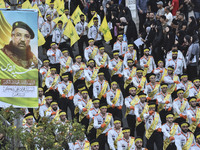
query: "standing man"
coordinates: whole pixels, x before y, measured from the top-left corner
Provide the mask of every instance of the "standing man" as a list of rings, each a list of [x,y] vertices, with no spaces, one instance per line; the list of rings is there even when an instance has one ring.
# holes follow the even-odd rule
[[[128,45],[126,41],[123,41],[123,36],[124,35],[120,34],[117,36],[118,40],[114,43],[113,48],[113,50],[119,50],[119,57],[122,59],[124,59],[125,54],[128,50]]]
[[[99,98],[100,100],[101,105],[103,103],[107,103],[106,100],[106,94],[110,89],[110,87],[108,81],[107,82],[104,78],[104,74],[103,72],[99,72],[98,74],[98,78],[99,78],[95,83],[94,81],[93,90],[93,95],[95,98]]]
[[[160,93],[157,94],[156,97],[158,101],[158,106],[157,111],[160,115],[162,123],[162,124],[166,122],[166,117],[167,113],[172,111],[172,99],[171,94],[167,92],[168,85],[165,83],[161,83],[160,89],[161,89]]]
[[[164,62],[161,60],[159,60],[158,63],[158,67],[157,68],[153,70],[153,72],[156,76],[156,81],[162,83],[164,79],[164,76],[168,75],[167,74],[167,70],[164,66]]]
[[[95,45],[100,46],[98,45],[102,45],[102,38],[101,34],[99,30],[100,25],[98,25],[98,18],[96,17],[93,18],[94,24],[94,25],[89,28],[88,33],[88,39],[93,38],[95,43]]]
[[[140,58],[140,65],[144,70],[143,74],[144,76],[148,73],[151,73],[155,68],[156,70],[156,66],[153,56],[150,56],[149,53],[150,50],[148,49],[144,49],[144,56]]]
[[[196,136],[196,132],[197,134],[200,130],[200,108],[196,106],[197,102],[196,101],[196,97],[191,97],[187,99],[189,99],[189,101],[190,107],[188,108],[186,112],[187,112],[187,115],[188,121],[190,125],[189,130],[190,128],[190,131],[194,133]]]
[[[114,127],[110,129],[109,128],[107,139],[109,147],[111,150],[116,150],[117,146],[117,141],[123,137],[122,129],[121,125],[121,121],[118,119],[117,118],[114,122]]]
[[[98,51],[98,47],[94,45],[94,39],[92,38],[88,40],[89,46],[85,48],[84,53],[84,57],[86,61],[89,61],[89,59],[95,59],[93,58],[97,55]]]
[[[60,109],[64,111],[65,112],[67,112],[67,108],[68,106],[71,112],[72,118],[73,119],[74,117],[74,108],[75,110],[73,102],[74,92],[74,87],[72,82],[70,81],[69,80],[69,75],[68,73],[64,73],[63,75],[62,73],[62,83],[61,81],[58,85],[58,89],[59,93],[61,96],[61,97],[58,102]]]
[[[192,132],[189,132],[189,123],[185,122],[182,122],[180,126],[181,126],[181,133],[177,134],[175,137],[175,144],[177,148],[177,150],[189,150],[194,143],[195,145],[195,138]]]
[[[81,54],[82,58],[84,57],[83,53],[84,55],[83,47],[85,42],[86,47],[88,45],[87,32],[88,29],[87,24],[89,23],[85,22],[85,18],[83,14],[81,14],[80,17],[80,22],[78,22],[75,26],[78,36],[79,34],[80,39],[78,41],[79,54]]]
[[[135,111],[134,111],[136,118],[136,130],[137,136],[143,137],[141,138],[143,139],[145,131],[145,124],[144,117],[143,115],[148,112],[148,103],[146,101],[146,94],[142,92],[141,91],[138,95],[139,99],[139,101],[135,106]]]
[[[155,110],[156,106],[156,102],[155,100],[151,100],[148,105],[149,107],[149,111],[143,115],[145,120],[146,133],[145,136],[147,139],[147,149],[150,150],[154,150],[154,143],[155,141],[158,150],[162,150],[163,146],[163,141],[161,132],[162,132],[161,126],[161,122],[159,112],[158,114]]]
[[[135,138],[130,136],[130,128],[126,127],[125,126],[122,130],[123,134],[123,138],[119,139],[117,143],[117,149],[120,150],[126,149],[131,150],[135,150]]]
[[[200,97],[199,98],[200,88],[200,79],[199,78],[195,78],[193,81],[193,85],[189,90],[189,95],[190,97],[195,96],[197,96],[198,100]]]
[[[136,6],[138,11],[139,21],[139,33],[141,34],[144,30],[143,26],[146,20],[147,6],[147,0],[137,0],[136,2]]]
[[[112,81],[114,81],[118,82],[120,88],[123,92],[124,87],[123,88],[123,84],[124,86],[122,77],[123,66],[123,62],[119,57],[119,52],[120,51],[117,50],[113,51],[113,56],[114,58],[109,61],[109,66],[108,64],[111,73],[111,77]]]
[[[48,93],[49,94],[46,94],[45,100],[45,104],[40,107],[39,109],[39,113],[40,117],[44,117],[45,114],[44,114],[46,110],[50,107],[50,104],[53,100],[52,96]]]
[[[121,119],[122,119],[122,112],[123,100],[123,96],[121,90],[117,88],[118,85],[116,81],[113,81],[111,84],[111,90],[109,90],[106,94],[106,98],[109,109],[109,113],[110,112],[112,113],[114,118],[117,117]]]
[[[50,66],[52,66],[56,67],[56,70],[59,75],[60,71],[60,58],[62,55],[62,51],[61,53],[60,49],[57,48],[57,44],[55,43],[51,43],[51,50],[50,48],[47,52],[47,57],[49,58],[50,62]]]
[[[113,118],[111,113],[107,113],[107,105],[105,104],[101,104],[100,107],[100,113],[94,117],[94,128],[97,129],[97,135],[96,135],[98,142],[99,140],[100,150],[104,150],[105,149],[106,137],[107,136],[105,136],[109,129],[113,127]]]
[[[82,59],[81,55],[77,55],[75,58],[76,62],[72,65],[73,75],[73,80],[75,91],[76,92],[78,92],[78,90],[77,86],[80,84],[86,85],[85,84],[85,77],[84,70],[86,67],[85,63],[80,61],[82,61]]]
[[[128,44],[128,50],[125,54],[124,58],[124,62],[123,63],[125,68],[129,67],[128,66],[127,61],[128,59],[132,59],[134,64],[136,65],[137,63],[137,52],[134,48],[134,45],[132,44]]]
[[[143,144],[143,141],[141,137],[136,137],[135,140],[135,150],[148,150],[146,148],[142,148]]]
[[[101,69],[104,73],[106,79],[110,84],[110,76],[108,68],[108,66],[110,59],[109,55],[105,52],[105,49],[103,45],[101,46],[99,46],[99,52],[95,57],[94,59],[97,65],[97,67],[101,68]]]
[[[98,73],[99,69],[96,67],[95,66],[95,61],[92,59],[91,58],[88,62],[88,66],[85,70],[84,68],[85,80],[85,82],[86,86],[89,91],[89,96],[92,97],[93,97],[93,91],[92,93],[93,87],[93,85],[96,80],[97,82],[98,77]]]
[[[136,119],[135,116],[134,112],[135,108],[134,108],[137,103],[139,102],[139,98],[136,94],[136,87],[130,87],[129,90],[129,96],[125,98],[126,112],[125,116],[127,119],[128,125],[131,131],[130,135],[133,136],[134,136],[135,126]]]
[[[43,67],[41,67],[39,71],[42,76],[42,86],[44,89],[46,77],[50,75],[50,70],[49,63],[49,59],[44,59],[43,62]]]
[[[175,150],[177,149],[175,143],[175,135],[176,135],[181,132],[181,130],[178,124],[177,123],[173,123],[174,117],[175,116],[171,113],[168,113],[166,116],[167,123],[166,121],[166,123],[162,125],[163,139],[164,141],[163,150]]]
[[[186,121],[187,116],[187,112],[186,112],[189,107],[189,102],[188,104],[187,98],[186,100],[183,96],[184,94],[184,90],[180,89],[178,90],[177,91],[177,96],[178,96],[173,102],[173,109],[175,116],[175,122],[179,123],[179,124],[184,121]]]
[[[53,22],[50,14],[49,14],[44,18],[46,18],[46,22],[44,22],[43,26],[42,24],[41,32],[45,39],[46,43],[45,42],[44,47],[47,51],[50,47],[51,42],[52,44],[52,39],[53,31],[56,26],[54,22]]]

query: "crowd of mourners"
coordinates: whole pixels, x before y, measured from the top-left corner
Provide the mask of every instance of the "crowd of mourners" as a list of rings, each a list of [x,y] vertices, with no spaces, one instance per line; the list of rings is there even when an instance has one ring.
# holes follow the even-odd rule
[[[130,9],[125,4],[125,0],[64,0],[64,15],[73,22],[70,17],[78,6],[87,17],[82,14],[80,16],[80,22],[74,24],[76,31],[80,38],[77,42],[78,47],[74,46],[70,46],[70,38],[63,34],[66,25],[60,19],[56,24],[53,20],[62,15],[57,12],[55,5],[60,0],[50,1],[48,5],[44,0],[33,0],[30,4],[35,5],[36,3],[43,17],[38,17],[38,27],[47,42],[43,46],[39,48],[43,64],[39,69],[38,108],[28,108],[24,109],[24,117],[25,121],[23,125],[27,132],[31,132],[31,127],[41,120],[42,117],[47,117],[54,123],[59,122],[65,124],[70,119],[75,119],[85,126],[85,137],[79,139],[74,143],[68,143],[69,150],[104,150],[105,146],[112,150],[155,150],[155,146],[160,150],[200,150],[200,107],[199,109],[200,95],[199,57],[200,19],[200,0],[136,0],[136,5],[139,21],[139,26],[137,30],[136,25],[137,20],[133,20]],[[111,41],[105,42],[103,34],[98,30],[105,15],[112,37]],[[88,23],[93,18],[93,25],[88,28]],[[135,40],[140,40],[140,45],[136,44]],[[78,51],[78,55],[75,55],[75,51]],[[123,125],[127,120],[127,126]],[[40,113],[32,113],[36,111]],[[21,4],[17,6],[20,8]]]

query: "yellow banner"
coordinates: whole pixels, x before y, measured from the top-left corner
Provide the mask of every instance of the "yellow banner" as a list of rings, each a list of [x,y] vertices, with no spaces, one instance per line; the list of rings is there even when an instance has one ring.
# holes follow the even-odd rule
[[[65,89],[64,90],[63,92],[66,96],[68,94],[71,88],[72,84],[71,80]]]
[[[159,112],[164,109],[164,108],[166,104],[159,104],[158,108],[158,112]],[[165,102],[170,100],[169,99],[171,95],[170,93],[167,93],[163,101]]]
[[[144,85],[146,81],[146,77],[144,76],[143,76],[140,83],[141,88],[137,88],[136,93],[137,95],[139,93],[144,86]]]
[[[156,128],[157,125],[159,120],[159,115],[156,111],[155,114],[155,116],[153,121],[151,125],[148,130],[146,128],[146,132],[145,136],[148,140],[150,138]]]
[[[150,66],[151,57],[148,57],[148,60],[146,65],[148,65],[147,69],[146,67],[145,69],[144,67],[143,76],[146,76],[148,70]]]
[[[93,82],[96,78],[99,70],[98,68],[94,68],[94,69],[91,79]],[[92,84],[92,83],[89,82],[91,81],[86,81],[85,79],[86,87],[89,89]]]
[[[138,96],[136,95],[132,100],[130,104],[130,105],[134,107],[140,100]],[[125,117],[129,114],[131,110],[128,108],[126,108],[126,112]]]
[[[79,77],[80,77],[83,72],[83,70],[78,70],[80,71],[77,71],[73,78],[73,79],[74,84]],[[85,64],[83,62],[80,67],[81,68],[85,68]]]
[[[106,117],[105,122],[103,122],[107,125],[103,128],[99,127],[101,128],[98,129],[97,130],[96,138],[98,138],[99,135],[107,128],[110,123],[112,116],[112,114],[108,113]]]
[[[191,133],[190,132],[190,137],[189,138],[185,144],[182,148],[182,150],[189,150],[190,149],[194,139],[194,135]]]
[[[170,136],[174,137],[175,134],[178,127],[178,125],[174,124],[174,125],[171,130],[170,132]],[[163,148],[163,150],[166,150],[169,145],[171,142],[169,139],[170,138],[166,138],[164,141]]]
[[[104,53],[101,61],[100,60],[101,65],[105,65],[105,63],[107,59],[108,56],[107,53]]]
[[[184,99],[184,100],[180,108],[180,112],[183,113],[184,109],[186,108],[187,100]],[[179,117],[178,113],[175,113],[175,115],[174,120]]]
[[[117,144],[118,140],[122,138],[123,137],[122,130],[120,128],[121,131],[119,133],[117,138],[115,139],[114,144],[115,148],[117,148]]]
[[[141,114],[140,115],[141,120],[143,121],[144,119],[143,115],[148,112],[149,106],[148,108],[148,104],[146,104]],[[141,123],[143,122],[138,122],[136,118],[136,127]]]
[[[197,107],[196,115],[195,119],[196,117],[196,121],[191,124],[189,128],[191,132],[192,131],[194,133],[198,124],[200,120],[200,109],[198,108]]]
[[[164,72],[159,82],[160,83],[162,83],[164,80],[164,78],[167,74],[167,69],[164,69]]]
[[[54,87],[57,83],[58,80],[60,76],[58,75],[57,75],[54,80],[51,86],[52,87]],[[44,92],[46,93],[49,92],[50,89],[48,89]]]
[[[169,93],[173,93],[177,85],[175,83],[171,85],[171,87],[166,91]],[[178,81],[178,76],[174,75],[173,81]]]
[[[117,70],[117,71],[113,70],[111,70],[111,78],[121,67],[123,62],[121,59],[114,68],[118,69]]]
[[[60,71],[60,76],[62,76],[62,74],[66,72],[67,68],[65,67],[63,67]],[[69,66],[71,62],[72,58],[70,57],[69,56],[66,62],[66,66]]]
[[[91,59],[95,59],[93,58],[97,55],[98,49],[95,45],[93,49],[93,50],[90,56],[88,57]]]
[[[136,73],[136,69],[138,68],[134,67],[131,72],[130,76],[129,77],[133,78],[133,77]],[[125,90],[126,88],[129,84],[130,84],[132,80],[127,79],[125,82],[124,87]]]
[[[79,122],[81,122],[83,118],[87,115],[89,110],[91,109],[92,105],[92,100],[91,99],[86,103],[88,104],[84,107],[88,110],[84,112],[82,111],[80,115],[79,116]]]
[[[108,86],[108,82],[106,81],[105,80],[104,85],[99,95],[98,96],[99,99],[101,100],[102,97],[105,93]]]
[[[189,90],[192,86],[192,84],[189,80],[188,83],[187,88],[184,94],[184,98],[188,98],[189,94]]]
[[[156,83],[156,85],[154,89],[153,88],[153,92],[152,90],[148,95],[148,97],[153,98],[158,91],[160,86],[160,83]]]

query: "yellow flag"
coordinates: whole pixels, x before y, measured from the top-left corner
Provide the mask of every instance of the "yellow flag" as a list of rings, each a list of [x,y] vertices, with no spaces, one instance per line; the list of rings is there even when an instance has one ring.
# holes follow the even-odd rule
[[[38,46],[40,46],[44,45],[46,41],[45,40],[45,39],[40,31],[38,29]]]
[[[71,42],[71,46],[80,39],[74,26],[71,21],[72,20],[69,20],[63,33],[65,35],[69,38],[70,38]]]
[[[2,0],[0,0],[0,8],[7,8],[5,6],[5,2]]]
[[[85,18],[86,21],[86,16],[85,15],[81,10],[79,6],[77,6],[77,7],[73,13],[71,17],[71,19],[74,21],[72,22],[76,25],[79,21],[80,23],[80,15],[83,14]]]
[[[53,21],[54,22],[57,24],[59,20],[62,20],[63,22],[63,26],[64,26],[66,22],[67,24],[68,19],[66,15],[63,13],[64,14],[60,17],[55,18]]]
[[[30,0],[26,0],[22,5],[22,9],[32,9],[32,7],[29,1]]]
[[[95,14],[90,21],[87,26],[89,27],[87,28],[89,28],[94,25],[93,19],[95,18],[93,17],[97,17],[97,13],[95,13]]]
[[[4,47],[6,44],[9,44],[11,36],[12,28],[12,27],[7,21],[2,12],[1,10],[0,12],[0,37],[1,35],[0,42],[0,49]]]
[[[38,4],[33,4],[35,5],[31,8],[38,10],[40,18],[41,17],[42,17],[41,13],[37,5]]]
[[[58,0],[58,4],[59,4],[56,9],[57,9],[58,14],[61,15],[64,13],[64,0]]]
[[[112,38],[112,36],[109,28],[108,25],[106,18],[106,16],[105,16],[99,29],[99,31],[101,31],[102,32],[104,36],[104,40],[107,42],[111,40]]]

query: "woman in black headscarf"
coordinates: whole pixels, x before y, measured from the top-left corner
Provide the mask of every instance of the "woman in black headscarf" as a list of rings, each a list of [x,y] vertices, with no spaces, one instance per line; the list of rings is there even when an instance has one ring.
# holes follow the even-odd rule
[[[192,35],[196,34],[197,24],[195,19],[192,15],[190,18],[189,16],[189,23],[186,31],[187,35],[193,36]]]
[[[131,42],[135,41],[138,37],[136,26],[134,21],[133,21],[130,9],[127,7],[125,7],[124,10],[125,17],[128,25],[127,28],[126,34],[127,38],[128,41]]]
[[[152,44],[152,55],[154,58],[156,64],[157,64],[159,60],[164,60],[164,54],[162,50],[161,49],[162,42],[163,40],[163,30],[161,25],[160,22],[157,21],[156,24],[155,30],[156,32],[155,37]]]
[[[163,44],[163,48],[166,56],[167,52],[169,52],[172,48],[173,43],[174,45],[175,39],[175,35],[173,31],[172,30],[171,26],[167,26],[164,30],[164,35]]]
[[[179,32],[178,30],[177,36],[178,40],[178,44],[179,46],[183,44],[185,35],[186,35],[186,32],[182,30],[180,30]]]
[[[184,57],[185,57],[189,47],[191,43],[191,36],[187,35],[184,37],[184,41],[182,45],[177,47],[179,48],[177,49],[181,50],[182,54],[183,52]]]

